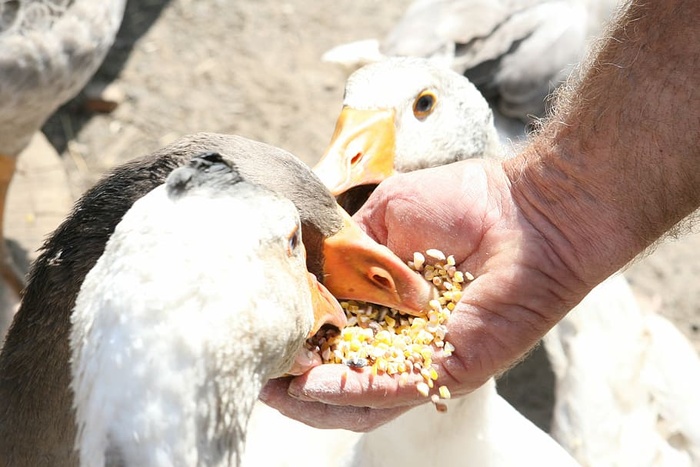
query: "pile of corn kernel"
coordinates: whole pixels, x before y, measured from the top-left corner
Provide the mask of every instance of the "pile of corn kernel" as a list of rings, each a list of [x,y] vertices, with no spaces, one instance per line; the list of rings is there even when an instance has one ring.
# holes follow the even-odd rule
[[[446,339],[447,329],[446,324],[462,294],[464,283],[474,279],[473,275],[456,270],[454,257],[435,249],[429,249],[423,254],[419,252],[414,253],[413,261],[407,262],[408,266],[422,275],[424,279],[433,283],[439,294],[437,298],[430,301],[430,306],[423,317],[409,316],[390,308],[357,301],[346,301],[340,302],[348,319],[347,325],[339,334],[331,332],[317,335],[311,344],[324,363],[342,363],[354,368],[371,367],[372,374],[398,375],[405,384],[411,373],[418,373],[424,378],[417,386],[418,393],[430,398],[439,411],[447,410],[441,399],[450,399],[450,392],[446,386],[439,386],[437,393],[430,396],[431,389],[435,387],[438,375],[432,364],[434,348],[442,349],[443,355],[449,356],[455,348]]]

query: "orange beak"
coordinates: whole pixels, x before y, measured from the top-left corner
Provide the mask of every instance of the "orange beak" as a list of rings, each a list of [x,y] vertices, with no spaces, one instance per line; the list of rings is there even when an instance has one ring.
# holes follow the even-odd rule
[[[395,131],[394,122],[394,111],[385,109],[369,110],[359,110],[344,106],[337,120],[335,130],[328,148],[313,170],[330,190],[333,195],[337,196],[355,186],[366,184],[377,184],[394,174]]]
[[[411,315],[422,316],[427,309],[429,300],[435,296],[435,288],[423,279],[421,275],[412,270],[389,249],[371,239],[343,209],[339,207],[339,211],[343,215],[344,225],[342,230],[324,241],[324,284],[333,295],[340,299],[354,299],[391,307]]]
[[[342,308],[337,300],[324,285],[318,282],[314,274],[308,272],[308,279],[309,285],[312,295],[312,300],[314,312],[314,325],[308,337],[314,336],[320,329],[324,325],[329,324],[341,329],[347,324],[347,318]]]
[[[322,284],[318,282],[316,276],[311,273],[307,273],[307,278],[312,300],[314,319],[312,330],[308,334],[307,339],[312,337],[325,325],[329,324],[341,329],[345,327],[347,323],[347,319],[345,314],[337,299]],[[285,375],[301,375],[316,366],[322,364],[320,355],[305,348],[301,348],[297,353],[291,367]]]

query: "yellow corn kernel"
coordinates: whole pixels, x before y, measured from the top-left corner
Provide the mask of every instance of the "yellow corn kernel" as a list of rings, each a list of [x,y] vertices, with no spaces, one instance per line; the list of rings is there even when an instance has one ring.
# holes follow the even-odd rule
[[[438,388],[440,398],[445,399],[449,399],[451,398],[451,394],[448,388],[446,388],[448,387],[443,385]]]
[[[435,381],[438,379],[438,374],[436,370],[431,366],[429,369],[429,375],[432,380]]]

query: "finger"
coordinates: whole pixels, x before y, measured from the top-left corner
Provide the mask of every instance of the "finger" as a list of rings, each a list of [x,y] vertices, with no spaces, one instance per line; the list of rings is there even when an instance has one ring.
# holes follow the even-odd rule
[[[416,405],[426,401],[426,396],[421,394],[417,388],[417,384],[424,381],[423,377],[416,373],[409,373],[402,376],[382,374],[374,375],[369,367],[362,369],[351,369],[345,365],[335,364],[326,364],[314,368],[305,374],[291,380],[288,391],[291,396],[302,401],[313,402],[321,402],[333,405],[343,405],[359,407],[384,408]]]
[[[407,406],[388,409],[374,409],[367,407],[361,407],[329,405],[319,402],[308,402],[293,398],[288,395],[288,389],[291,378],[279,378],[268,382],[260,395],[260,400],[284,415],[315,428],[326,429],[345,429],[358,432],[364,432],[372,430],[392,420],[411,408]]]

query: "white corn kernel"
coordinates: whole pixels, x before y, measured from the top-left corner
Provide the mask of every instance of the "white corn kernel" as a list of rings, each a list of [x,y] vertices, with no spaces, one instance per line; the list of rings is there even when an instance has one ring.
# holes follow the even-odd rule
[[[445,254],[441,251],[437,249],[430,249],[426,250],[426,255],[438,261],[444,261],[447,259],[446,258]]]
[[[413,268],[417,271],[421,271],[425,262],[425,258],[423,254],[419,252],[414,252],[413,261]]]
[[[424,382],[421,382],[417,383],[416,388],[420,394],[428,398],[430,391],[429,385]]]

